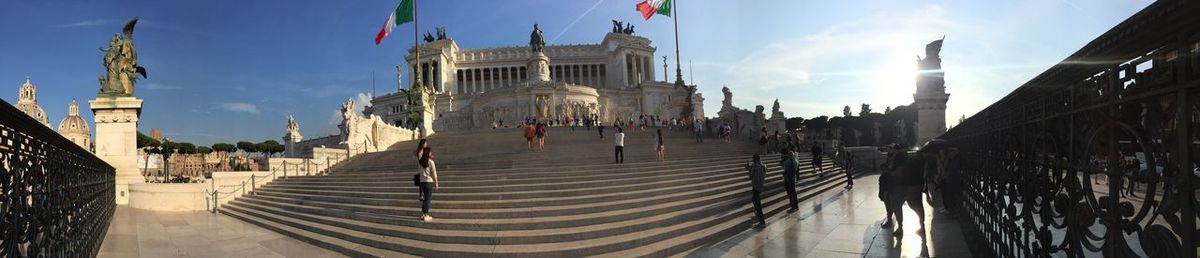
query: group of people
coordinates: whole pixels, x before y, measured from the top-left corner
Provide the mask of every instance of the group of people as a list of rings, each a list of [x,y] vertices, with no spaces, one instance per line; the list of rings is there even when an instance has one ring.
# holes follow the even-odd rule
[[[528,149],[533,152],[533,145],[535,138],[538,146],[538,150],[544,150],[545,140],[547,133],[546,129],[547,125],[543,123],[530,122],[524,126],[523,132],[527,142]]]
[[[798,211],[799,207],[799,202],[797,190],[797,185],[799,174],[799,167],[801,163],[793,146],[787,146],[780,150],[780,160],[777,164],[783,168],[783,186],[789,202],[788,214]],[[758,227],[766,226],[765,217],[762,209],[761,196],[764,190],[764,186],[767,167],[761,160],[761,155],[756,154],[752,156],[752,162],[745,165],[751,182],[751,199],[758,222]]]
[[[414,155],[417,159],[417,174],[414,175],[414,183],[419,189],[419,196],[418,200],[421,202],[422,212],[420,219],[427,222],[434,218],[430,215],[430,208],[433,191],[439,188],[439,182],[435,164],[431,147],[426,139],[421,139],[418,143]]]
[[[881,174],[879,178],[879,198],[884,203],[887,216],[881,226],[887,227],[893,225],[893,219],[897,220],[895,234],[902,234],[903,207],[904,203],[917,214],[920,227],[919,231],[924,232],[924,196],[928,196],[929,202],[938,213],[950,214],[960,208],[960,199],[959,169],[956,149],[948,148],[924,149],[920,151],[910,153],[898,145],[893,145],[883,149],[888,152],[888,157],[882,168]]]

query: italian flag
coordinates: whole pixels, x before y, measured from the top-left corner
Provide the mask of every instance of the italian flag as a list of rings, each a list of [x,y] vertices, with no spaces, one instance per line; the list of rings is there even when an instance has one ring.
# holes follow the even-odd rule
[[[671,15],[672,0],[646,0],[636,5],[636,10],[640,12],[645,20],[649,20],[655,13],[670,17]]]
[[[386,37],[392,32],[393,28],[401,24],[414,21],[414,0],[402,0],[401,2],[388,17],[387,21],[384,23],[382,28],[375,37],[375,42],[377,45],[381,43],[385,37]]]

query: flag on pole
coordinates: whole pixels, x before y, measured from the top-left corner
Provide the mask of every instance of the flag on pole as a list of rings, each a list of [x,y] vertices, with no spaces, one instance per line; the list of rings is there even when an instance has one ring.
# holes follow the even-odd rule
[[[671,10],[672,4],[670,3],[674,0],[646,0],[636,5],[636,10],[640,12],[645,20],[649,20],[654,14],[660,14],[666,16],[671,16]]]
[[[387,37],[395,27],[401,24],[414,21],[414,0],[402,0],[401,2],[388,17],[381,30],[375,37],[375,42],[377,45],[381,43],[385,37]]]

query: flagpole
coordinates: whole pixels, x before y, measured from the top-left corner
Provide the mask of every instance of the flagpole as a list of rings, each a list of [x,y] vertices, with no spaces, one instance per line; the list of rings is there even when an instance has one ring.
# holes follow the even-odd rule
[[[415,54],[414,59],[415,67],[413,70],[414,74],[414,83],[413,87],[410,87],[410,90],[417,89],[415,88],[425,85],[422,81],[422,76],[423,71],[422,66],[420,62],[421,55],[421,51],[419,43],[419,20],[417,8],[417,0],[413,0],[413,8],[414,34],[414,42]]]
[[[685,85],[681,75],[680,60],[679,41],[678,32],[678,15],[676,0],[671,0],[672,5],[671,10],[673,14],[672,17],[674,21],[675,42],[676,52],[676,79],[675,84],[681,86]]]

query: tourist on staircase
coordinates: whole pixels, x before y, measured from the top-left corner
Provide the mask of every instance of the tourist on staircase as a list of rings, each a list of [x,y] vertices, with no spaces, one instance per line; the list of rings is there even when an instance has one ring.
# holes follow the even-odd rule
[[[661,127],[656,132],[656,147],[655,149],[657,157],[657,162],[661,162],[665,161],[665,145],[663,137]]]
[[[534,137],[536,132],[535,133],[536,128],[534,127],[532,123],[526,123],[525,126],[524,131],[525,137],[527,140],[527,145],[529,150],[531,151],[533,150],[532,145]]]
[[[539,146],[539,150],[544,150],[544,145],[546,133],[546,125],[543,123],[539,123],[536,127],[536,135]]]
[[[760,133],[760,137],[758,143],[757,155],[765,155],[769,153],[768,150],[768,145],[769,141],[767,136],[766,133],[766,129],[767,128],[763,127]]]
[[[625,135],[621,127],[617,127],[617,132],[614,137],[615,139],[615,163],[622,164],[624,160],[623,155],[624,139]]]
[[[823,168],[822,149],[819,143],[814,143],[810,150],[812,157],[812,162],[811,166],[816,170],[814,172],[823,177]]]
[[[789,207],[788,212],[790,213],[798,210],[798,200],[796,187],[799,162],[792,149],[785,147],[781,152],[781,162],[778,164],[784,168],[784,172],[783,176],[784,180],[784,188],[787,194],[789,202]]]
[[[414,153],[414,159],[419,160],[422,156],[425,149],[429,148],[429,143],[428,145],[427,139],[420,139],[416,147],[416,151]],[[421,174],[419,169],[418,174],[414,174],[413,180],[415,186],[420,187],[421,185]],[[419,191],[418,194],[418,201],[422,201],[424,197],[423,192]]]
[[[695,138],[697,143],[703,143],[704,127],[704,125],[697,120],[693,125],[694,135],[695,133]]]
[[[600,137],[598,138],[603,139],[605,124],[604,124],[601,122],[597,122],[597,129]]]
[[[422,152],[422,155],[418,163],[419,167],[418,168],[421,174],[421,183],[420,190],[424,197],[422,200],[422,215],[421,219],[424,221],[430,221],[434,218],[430,214],[430,208],[432,196],[432,192],[439,187],[439,182],[431,148],[425,147]]]
[[[759,223],[755,226],[761,228],[766,226],[764,214],[762,210],[761,195],[763,190],[766,170],[766,167],[760,162],[760,155],[755,154],[752,158],[752,161],[744,166],[749,171],[748,175],[751,181],[752,186],[751,193],[751,199],[753,204],[756,217]]]

